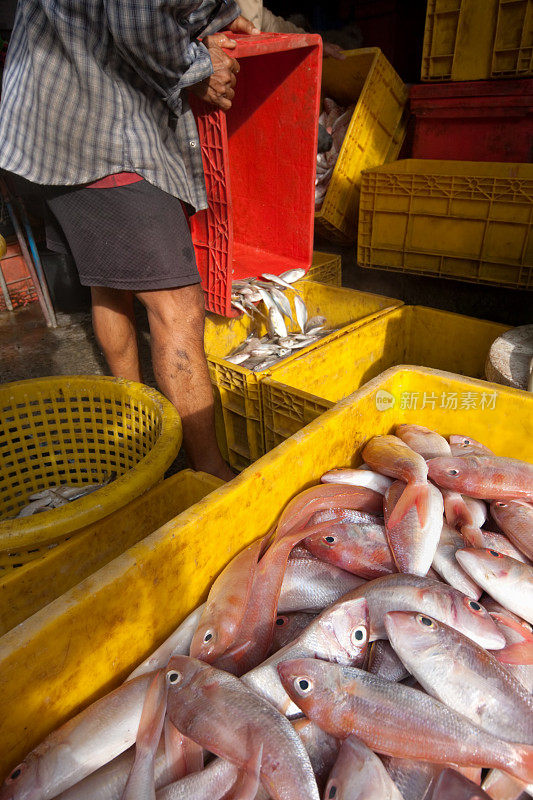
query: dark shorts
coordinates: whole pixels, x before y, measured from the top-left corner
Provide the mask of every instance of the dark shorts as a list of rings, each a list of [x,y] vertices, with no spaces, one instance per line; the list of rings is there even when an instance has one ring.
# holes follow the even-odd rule
[[[52,251],[72,253],[82,283],[86,286],[98,286],[137,291],[168,289],[199,283],[200,279],[186,215],[180,200],[144,180],[128,185],[109,188],[69,187],[48,187],[44,190],[49,212],[46,224],[47,245]]]

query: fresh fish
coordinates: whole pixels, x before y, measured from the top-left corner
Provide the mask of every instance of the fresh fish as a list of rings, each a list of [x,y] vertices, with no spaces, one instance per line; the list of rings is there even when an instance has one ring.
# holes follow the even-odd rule
[[[0,790],[0,800],[48,800],[68,789],[134,745],[146,694],[154,675],[150,673],[124,684],[114,691],[97,701],[46,737],[11,773]]]
[[[370,440],[363,450],[362,455],[364,460],[373,470],[394,478],[402,480],[407,484],[389,519],[389,525],[394,528],[412,507],[416,506],[419,519],[422,526],[426,525],[428,517],[430,492],[427,481],[428,468],[422,456],[416,453],[397,437],[393,436],[378,436]]]
[[[517,560],[504,555],[494,550],[465,548],[456,552],[456,557],[463,569],[489,594],[506,608],[512,611],[528,622],[533,624],[533,568]]]
[[[284,279],[282,277],[267,273],[262,273],[261,277],[272,283],[276,284],[286,289],[290,289],[297,294],[297,289]]]
[[[523,744],[533,744],[533,699],[520,684],[500,663],[494,656],[457,631],[425,615],[411,612],[393,612],[385,615],[385,625],[390,642],[403,663],[428,693],[470,720],[477,726],[498,738]]]
[[[453,456],[458,456],[458,457],[467,455],[486,456],[490,456],[495,455],[486,446],[470,437],[459,435],[450,435],[449,440],[450,448]]]
[[[156,794],[156,800],[224,800],[232,796],[231,792],[236,786],[240,777],[240,770],[238,766],[223,759],[217,757],[201,771],[187,776],[175,782],[169,784],[159,789]]]
[[[31,502],[21,509],[21,510],[16,516],[16,518],[22,518],[30,516],[42,511],[46,510],[50,505],[51,499],[47,494],[45,496],[39,499],[35,500]]]
[[[481,529],[487,518],[487,508],[483,501],[467,497],[458,492],[440,487],[443,496],[446,521],[450,527],[459,530],[463,539],[469,546],[480,547],[483,542],[483,535]]]
[[[318,558],[368,580],[392,573],[397,571],[392,556],[386,537],[384,525],[379,523],[376,517],[376,523],[335,523],[325,522],[307,529],[311,531],[318,527],[318,531],[306,537],[303,543],[307,550]]]
[[[249,358],[249,353],[243,351],[243,352],[232,355],[225,357],[225,360],[236,365],[241,364]]]
[[[503,653],[501,661],[509,672],[524,686],[529,693],[533,693],[533,666],[527,664],[507,663],[511,660],[516,661],[520,660],[529,661],[531,656],[531,626],[526,622],[520,619],[490,599],[486,600],[492,618],[505,639],[506,645],[503,649],[493,653],[500,661],[499,654]],[[524,659],[524,651],[526,656]]]
[[[291,724],[300,737],[304,745],[309,756],[319,789],[323,790],[330,772],[335,762],[340,748],[340,744],[339,740],[323,731],[319,726],[304,717],[299,718],[301,719],[293,720]]]
[[[288,318],[292,321],[294,321],[292,312],[291,307],[289,301],[283,292],[276,288],[277,287],[272,287],[270,291],[272,297],[281,312]]]
[[[349,593],[347,597],[363,596],[367,599],[370,617],[370,641],[387,638],[384,622],[386,612],[399,610],[412,611],[426,614],[453,627],[485,648],[497,650],[504,647],[506,641],[487,611],[477,602],[468,598],[460,592],[442,582],[430,578],[399,573],[382,577],[369,582]]]
[[[381,756],[385,768],[399,790],[404,800],[431,800],[431,792],[436,780],[442,771],[442,765],[429,763],[418,760]]]
[[[481,730],[464,717],[428,695],[415,689],[379,678],[355,667],[347,667],[314,659],[299,659],[280,663],[278,670],[286,691],[308,718],[320,724],[322,728],[332,735],[342,739],[354,733],[372,750],[387,755],[419,759],[436,763],[453,763],[462,766],[497,767],[528,783],[533,777],[533,747],[504,741]]]
[[[243,314],[253,319],[253,315],[247,310],[243,302],[232,297],[231,302],[231,306]]]
[[[533,560],[533,506],[523,501],[513,500],[515,501],[496,501],[492,503],[490,508],[492,517],[516,547],[520,549],[528,558]]]
[[[490,770],[482,784],[482,788],[491,800],[517,800],[524,797],[524,800],[531,795],[527,793],[522,794],[525,788],[525,784],[498,770]]]
[[[283,337],[287,337],[287,329],[282,315],[276,305],[268,309],[268,327],[269,335],[273,337],[276,336]]]
[[[276,653],[287,644],[295,640],[304,629],[316,618],[316,614],[304,612],[292,612],[287,614],[278,614],[276,619],[271,654]]]
[[[429,483],[428,487],[427,508],[423,525],[414,504],[398,519],[395,511],[405,494],[407,488],[403,482],[397,480],[386,492],[384,500],[384,512],[386,536],[398,571],[418,575],[426,575],[432,564],[439,542],[442,530],[444,509],[442,496],[439,490]],[[394,519],[398,521],[393,524]]]
[[[382,517],[376,514],[372,514],[354,509],[348,509],[334,508],[320,511],[312,515],[306,527],[318,525],[327,522],[336,523],[367,524],[382,524]]]
[[[242,551],[227,565],[214,582],[209,593],[198,627],[191,641],[190,656],[211,663],[229,648],[233,641],[242,622],[251,591],[256,570],[263,545],[263,540],[257,540]]]
[[[441,772],[437,779],[433,789],[431,800],[490,800],[490,796],[476,784],[466,778],[454,769],[447,768]]]
[[[411,448],[413,451],[418,453],[426,460],[440,456],[451,456],[451,451],[450,446],[445,438],[430,429],[420,425],[401,424],[395,428],[395,435]]]
[[[359,486],[364,486],[384,495],[386,491],[393,482],[391,479],[378,473],[368,470],[344,468],[346,469],[334,469],[324,474],[321,478],[321,482],[326,483],[338,483]]]
[[[455,557],[456,551],[464,546],[464,541],[460,534],[444,522],[439,542],[432,564],[433,569],[450,585],[467,596],[478,601],[483,591],[460,566]]]
[[[306,327],[306,332],[312,329],[317,328],[323,328],[327,323],[326,317],[322,316],[315,316],[309,319],[308,319]]]
[[[307,309],[303,300],[296,294],[294,297],[294,306],[298,325],[303,334],[305,332],[306,326],[308,319],[308,314]]]
[[[482,499],[503,500],[521,499],[533,502],[533,464],[510,458],[487,456],[465,456],[459,458],[442,457],[430,460],[428,464],[430,478],[440,486],[458,491],[469,496]]]
[[[324,797],[339,800],[403,800],[402,796],[387,772],[381,760],[361,741],[354,736],[349,736],[342,744],[337,760],[331,772]]]
[[[278,613],[284,614],[296,611],[318,612],[337,601],[348,592],[365,584],[366,581],[338,568],[320,561],[305,550],[299,548],[291,554],[284,576],[282,587],[278,603]]]
[[[306,270],[302,268],[295,268],[282,273],[279,277],[287,283],[291,284],[299,280],[305,276]]]
[[[300,709],[289,698],[280,682],[277,667],[282,661],[305,657],[313,657],[348,665],[362,665],[365,658],[368,642],[368,608],[365,598],[343,602],[325,610],[293,641],[241,678],[243,683],[270,702],[279,711],[290,719],[301,715]]]
[[[189,654],[191,643],[206,605],[202,604],[190,613],[186,618],[170,636],[144,661],[128,676],[127,680],[131,680],[145,674],[165,667],[172,655],[184,655]]]
[[[410,674],[390,644],[387,640],[376,640],[371,645],[369,658],[367,667],[367,671],[385,679],[398,682],[407,678]]]
[[[215,669],[197,660],[178,655],[169,662],[166,675],[169,688],[168,701],[168,716],[179,731],[211,752],[234,763],[247,773],[261,751],[260,769],[261,781],[274,800],[320,800],[315,778],[305,747],[287,719],[265,700],[258,696],[235,677]]]

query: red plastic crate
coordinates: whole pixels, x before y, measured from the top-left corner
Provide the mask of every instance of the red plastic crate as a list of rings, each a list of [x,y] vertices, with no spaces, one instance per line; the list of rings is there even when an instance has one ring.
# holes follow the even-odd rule
[[[533,79],[519,79],[507,81],[481,81],[418,85],[411,88],[411,110],[414,116],[414,130],[412,157],[416,159],[432,159],[507,162],[531,162],[533,154]]]
[[[295,267],[309,268],[313,254],[314,197],[322,54],[321,37],[314,35],[264,34],[250,37],[230,35],[239,43],[231,54],[240,61],[235,98],[231,110],[224,112],[192,99],[200,137],[206,180],[209,208],[191,217],[191,230],[208,310],[224,316],[236,316],[230,305],[232,281],[237,278],[256,276],[264,272],[276,274]]]
[[[8,244],[6,255],[0,261],[0,266],[6,282],[9,294],[13,307],[24,306],[37,300],[34,284],[30,274],[18,243]],[[6,306],[2,292],[0,290],[0,311],[6,311]]]

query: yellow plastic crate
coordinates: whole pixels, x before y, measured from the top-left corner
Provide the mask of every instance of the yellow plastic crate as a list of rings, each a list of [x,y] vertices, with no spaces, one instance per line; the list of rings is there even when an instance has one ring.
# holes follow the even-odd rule
[[[266,377],[275,375],[281,363],[286,364],[305,353],[310,352],[341,336],[365,322],[387,313],[394,308],[403,305],[402,301],[378,295],[322,285],[311,281],[302,281],[296,284],[308,308],[309,316],[325,315],[329,327],[340,329],[328,336],[288,357],[278,364],[259,372],[254,372],[240,365],[231,364],[223,359],[247,338],[249,333],[256,329],[261,337],[267,332],[264,323],[245,317],[230,320],[208,314],[205,331],[205,346],[219,420],[217,433],[222,450],[233,468],[242,470],[264,454],[263,423],[260,384]],[[224,431],[220,422],[220,412],[224,423]],[[288,291],[287,296],[292,301],[292,293]]]
[[[408,90],[378,47],[347,51],[345,60],[328,59],[324,61],[322,86],[324,95],[333,99],[343,106],[356,105],[355,109],[324,200],[320,210],[315,213],[315,231],[331,240],[346,243],[354,242],[356,236],[361,177],[362,170],[394,161],[399,154],[406,132]]]
[[[222,481],[205,473],[184,470],[159,484],[132,502],[92,525],[25,565],[0,568],[0,636],[11,629],[122,553],[130,547],[222,485]]]
[[[483,379],[486,358],[493,341],[508,330],[508,326],[421,306],[403,306],[350,332],[322,348],[279,368],[272,378],[266,378],[261,385],[263,410],[265,448],[267,452],[295,433],[342,399],[385,370],[399,364],[415,364]]]
[[[175,407],[158,392],[139,383],[101,376],[60,376],[21,381],[0,386],[0,566],[25,563],[38,557],[52,545],[119,509],[149,489],[161,479],[180,449],[182,437],[181,421]],[[25,506],[30,495],[53,484],[89,485],[102,482],[111,472],[118,476],[107,486],[70,504],[34,516],[11,519]]]
[[[313,261],[306,275],[302,280],[306,280],[331,286],[341,287],[342,283],[342,273],[341,256],[333,254],[315,251],[313,255]]]
[[[0,775],[14,767],[45,735],[95,699],[120,684],[140,661],[153,651],[205,597],[214,578],[235,554],[270,529],[285,504],[299,491],[317,482],[322,474],[331,468],[360,463],[360,451],[371,436],[392,432],[398,423],[422,423],[445,435],[456,433],[468,434],[485,443],[498,455],[532,460],[533,394],[431,370],[402,367],[387,371],[308,426],[242,474],[158,530],[0,639],[0,706],[9,710],[0,717]],[[456,394],[460,400],[457,410],[440,408],[439,398]],[[430,400],[424,409],[414,409],[405,399],[425,395]],[[483,396],[489,401],[484,411],[480,408]],[[469,399],[466,408],[461,408],[461,398]],[[431,404],[431,395],[438,397],[434,409]]]
[[[465,81],[528,76],[533,75],[533,0],[428,0],[422,63],[422,81]]]
[[[403,160],[364,173],[363,178],[359,223],[358,262],[360,266],[415,273],[510,287],[533,288],[533,164],[421,160]]]

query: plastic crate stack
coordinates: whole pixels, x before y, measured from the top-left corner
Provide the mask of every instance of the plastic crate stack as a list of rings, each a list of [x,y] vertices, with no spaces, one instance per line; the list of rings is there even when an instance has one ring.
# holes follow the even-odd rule
[[[358,263],[363,266],[518,288],[533,289],[533,97],[533,0],[428,0],[422,67],[422,84],[411,88],[411,110],[414,116],[413,159],[366,171],[362,181],[358,237]]]

